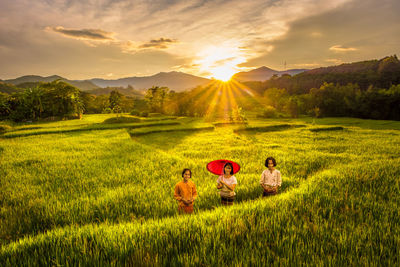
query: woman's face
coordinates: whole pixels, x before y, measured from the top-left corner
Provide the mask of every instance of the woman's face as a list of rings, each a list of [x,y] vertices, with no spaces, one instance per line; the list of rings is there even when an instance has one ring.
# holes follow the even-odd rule
[[[268,160],[268,169],[272,170],[274,167],[273,161],[272,160]]]
[[[186,170],[183,177],[185,181],[187,181],[191,178],[191,174],[189,170]]]
[[[231,171],[232,169],[230,165],[226,165],[224,169],[225,174],[231,174]]]

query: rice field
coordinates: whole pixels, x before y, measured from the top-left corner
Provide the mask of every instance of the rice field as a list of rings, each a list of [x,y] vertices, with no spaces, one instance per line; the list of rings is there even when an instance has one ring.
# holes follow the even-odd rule
[[[311,118],[289,119],[251,119],[247,125],[212,124],[195,118],[156,118],[108,123],[114,115],[86,115],[82,120],[12,125],[8,131],[0,135],[0,266],[53,265],[74,266],[78,265],[185,266],[256,265],[337,265],[398,266],[400,262],[400,122],[337,118],[315,119]],[[209,161],[223,158],[234,160],[241,165],[241,171],[235,175],[238,181],[236,201],[234,207],[221,207],[216,184],[217,177],[206,170],[206,165]],[[182,168],[191,168],[199,196],[195,203],[193,215],[179,215],[173,193],[175,184],[180,181]],[[283,182],[279,195],[263,198],[258,182],[268,155],[276,158]]]

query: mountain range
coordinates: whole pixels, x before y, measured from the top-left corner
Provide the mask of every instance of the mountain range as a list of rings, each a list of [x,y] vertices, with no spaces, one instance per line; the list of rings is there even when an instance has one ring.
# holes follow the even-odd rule
[[[20,88],[25,88],[30,87],[34,84],[32,83],[45,82],[51,82],[55,80],[61,80],[70,84],[84,91],[89,90],[96,89],[100,87],[94,84],[89,80],[85,80],[81,81],[77,80],[70,80],[57,75],[47,76],[49,77],[44,77],[36,75],[27,75],[14,79],[5,80],[2,82],[14,85]]]
[[[57,75],[45,77],[33,75],[24,76],[14,79],[4,80],[3,83],[10,84],[21,88],[32,87],[33,83],[44,82],[50,82],[58,79],[66,82],[84,91],[102,92],[98,89],[109,87],[127,87],[129,86],[139,90],[147,89],[153,86],[165,86],[175,91],[179,92],[209,83],[212,80],[180,72],[162,72],[152,76],[142,77],[130,77],[113,80],[109,80],[97,78],[88,80],[70,80]]]
[[[112,80],[102,79],[98,78],[87,80],[69,80],[57,75],[46,77],[32,75],[24,76],[14,79],[4,80],[0,80],[0,92],[11,93],[27,88],[34,87],[39,82],[50,82],[59,79],[77,87],[83,91],[98,95],[106,93],[112,89],[106,87],[125,87],[133,92],[126,92],[124,93],[135,95],[140,94],[140,91],[156,86],[165,86],[174,91],[179,92],[187,90],[210,83],[212,80],[180,72],[173,71],[171,72],[161,72],[152,76],[140,77],[130,77]],[[285,74],[289,74],[295,79],[319,80],[318,82],[329,81],[326,75],[346,74],[346,82],[360,82],[358,81],[353,81],[354,75],[365,75],[373,73],[380,75],[383,73],[397,73],[400,68],[400,63],[395,55],[378,60],[372,60],[349,63],[334,66],[318,68],[309,70],[305,69],[291,69],[283,71],[274,70],[264,66],[247,72],[239,72],[231,77],[240,82],[255,81],[267,81],[274,75],[281,76]],[[365,81],[367,86],[371,81]],[[338,77],[343,80],[342,76]]]
[[[123,78],[115,80],[95,79],[89,80],[94,84],[100,87],[126,87],[129,85],[139,90],[151,88],[153,86],[164,86],[169,88],[174,91],[179,92],[209,83],[211,80],[193,75],[180,72],[173,71],[171,72],[161,72],[157,74],[152,76],[142,77],[133,77]]]
[[[270,79],[273,75],[277,75],[280,76],[284,74],[295,75],[302,72],[307,71],[307,69],[291,69],[283,71],[279,71],[271,69],[267,67],[264,66],[247,72],[240,72],[235,74],[232,78],[240,82],[255,81],[264,81]]]
[[[35,86],[35,83],[42,82],[50,82],[58,79],[66,82],[84,91],[92,91],[96,94],[104,91],[98,89],[109,87],[126,87],[130,86],[138,90],[142,90],[147,89],[153,86],[165,86],[177,92],[183,91],[207,84],[212,81],[210,79],[199,77],[194,75],[173,71],[171,72],[161,72],[152,76],[138,77],[130,77],[112,80],[110,79],[106,79],[96,78],[88,80],[72,80],[56,75],[45,77],[34,75],[27,75],[14,79],[10,79],[2,81],[3,84],[11,84],[20,88],[25,88]],[[239,72],[232,77],[239,81],[260,81],[267,80],[275,74],[280,75],[287,73],[293,75],[306,70],[295,70],[279,71],[264,67],[257,68],[248,72]]]

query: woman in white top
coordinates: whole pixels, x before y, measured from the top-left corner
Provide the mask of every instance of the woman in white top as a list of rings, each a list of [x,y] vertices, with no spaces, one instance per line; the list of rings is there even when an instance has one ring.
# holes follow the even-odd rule
[[[267,169],[263,171],[261,176],[260,183],[261,187],[264,189],[263,196],[263,197],[277,194],[278,193],[278,189],[281,185],[282,181],[281,179],[281,175],[279,171],[275,169],[276,164],[276,160],[272,157],[268,157],[265,162],[265,166],[269,169]]]
[[[219,176],[217,180],[217,188],[220,189],[221,203],[223,205],[233,205],[236,193],[235,194],[234,190],[237,184],[237,180],[236,180],[235,176],[231,175],[233,174],[233,168],[232,164],[228,162],[224,165],[223,170],[223,175]]]

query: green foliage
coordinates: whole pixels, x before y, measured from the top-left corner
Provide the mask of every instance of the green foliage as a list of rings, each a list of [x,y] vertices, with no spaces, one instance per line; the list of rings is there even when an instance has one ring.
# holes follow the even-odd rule
[[[130,115],[139,116],[140,114],[141,113],[137,110],[132,110],[130,113]]]
[[[151,112],[165,113],[164,112],[164,104],[166,101],[167,95],[168,97],[169,88],[165,87],[164,87],[153,86],[153,87],[148,89],[146,92],[145,99]]]
[[[241,107],[233,107],[230,116],[230,118],[229,118],[231,122],[244,123],[248,122],[247,121],[246,115]]]
[[[277,111],[275,110],[277,109],[271,106],[266,106],[263,110],[262,117],[267,118],[276,118],[278,115]]]
[[[286,89],[271,88],[268,88],[264,93],[266,104],[272,107],[281,111],[283,110],[284,103],[283,103],[286,97],[288,97],[288,93],[287,93]]]
[[[140,114],[141,117],[148,117],[149,115],[150,114],[146,111],[142,111]]]
[[[112,109],[108,107],[107,107],[103,109],[102,112],[104,114],[108,114],[112,113]]]
[[[23,91],[23,89],[12,84],[5,83],[1,81],[0,82],[0,94],[11,94]]]
[[[116,90],[112,90],[109,97],[109,101],[110,105],[109,104],[110,109],[114,110],[115,109],[120,109],[120,107],[122,100],[123,95]],[[114,112],[117,113],[119,112]]]
[[[9,118],[15,121],[30,120],[35,120],[40,118],[53,117],[80,117],[84,109],[84,105],[81,99],[81,92],[77,88],[59,80],[48,83],[40,83],[36,88],[28,88],[21,92],[8,96],[5,101],[3,96],[0,100],[0,110],[3,115],[8,115]]]

